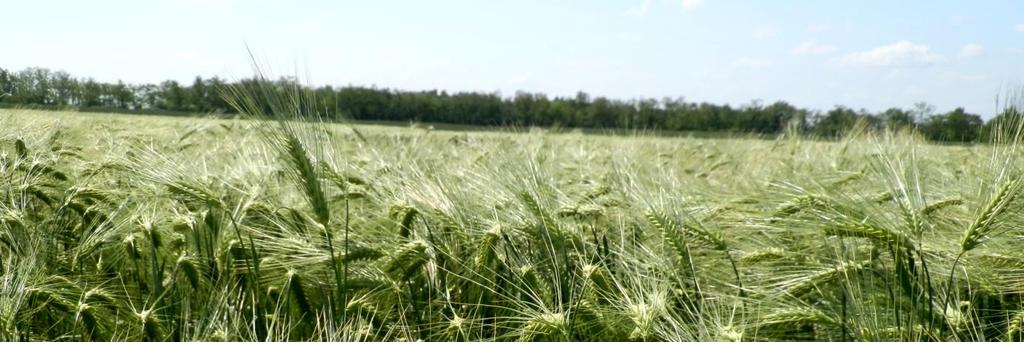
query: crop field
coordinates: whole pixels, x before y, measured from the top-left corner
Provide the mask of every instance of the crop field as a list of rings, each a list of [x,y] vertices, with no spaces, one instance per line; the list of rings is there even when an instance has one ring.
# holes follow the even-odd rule
[[[5,341],[762,341],[789,340],[852,341],[1017,341],[1022,335],[1024,272],[1024,172],[1016,137],[1007,133],[998,144],[933,146],[911,133],[861,133],[834,142],[795,136],[708,139],[637,134],[607,135],[525,129],[517,131],[447,131],[437,129],[239,119],[198,119],[0,109],[0,334]]]

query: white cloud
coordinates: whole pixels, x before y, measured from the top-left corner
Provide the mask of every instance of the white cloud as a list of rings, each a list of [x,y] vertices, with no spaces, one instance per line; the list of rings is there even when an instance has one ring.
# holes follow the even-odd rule
[[[322,32],[324,27],[323,22],[316,19],[307,19],[299,22],[293,23],[285,26],[285,31],[290,34],[301,35],[309,35],[314,34],[317,32]]]
[[[733,62],[733,66],[739,68],[764,68],[773,65],[773,61],[764,59],[746,58],[740,58]]]
[[[627,9],[626,14],[630,16],[637,16],[637,17],[646,15],[650,10],[653,0],[645,0],[638,6]]]
[[[508,83],[518,85],[524,84],[530,82],[534,78],[534,74],[531,72],[527,72],[523,73],[517,74],[508,80]]]
[[[939,74],[942,78],[949,81],[962,82],[968,82],[981,81],[987,79],[987,76],[983,74],[973,73],[966,73],[960,72],[949,71]]]
[[[931,51],[927,45],[917,44],[907,41],[901,41],[888,45],[882,46],[869,50],[852,53],[845,55],[837,60],[839,65],[848,66],[871,66],[875,67],[898,66],[904,66],[918,64],[928,64],[941,61],[944,57]]]
[[[807,30],[808,32],[817,33],[825,32],[829,31],[833,29],[833,26],[832,26],[828,24],[816,24],[808,27]]]
[[[682,6],[684,10],[687,10],[694,9],[704,4],[704,0],[682,0]]]
[[[983,53],[984,49],[982,45],[976,43],[973,43],[962,46],[960,53],[960,56],[965,58],[974,57],[978,56]]]
[[[835,53],[839,50],[838,47],[830,45],[820,45],[813,41],[809,40],[803,42],[792,50],[792,54],[796,56],[807,55],[823,55]]]
[[[204,0],[177,0],[172,2],[178,6],[199,11],[229,11],[235,7],[235,0],[212,0],[208,1]]]
[[[625,32],[619,32],[614,35],[615,39],[620,41],[629,42],[633,42],[633,43],[641,41],[641,36],[636,34]]]
[[[761,28],[754,32],[753,35],[754,38],[760,40],[770,39],[777,36],[777,30],[769,27],[764,27],[766,28]]]
[[[1024,33],[1024,24],[1018,24],[1014,26],[1014,29],[1015,31]]]

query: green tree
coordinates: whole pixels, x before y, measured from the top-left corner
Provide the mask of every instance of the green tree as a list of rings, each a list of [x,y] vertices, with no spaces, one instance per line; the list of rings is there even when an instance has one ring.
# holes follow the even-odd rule
[[[869,127],[873,127],[877,119],[862,111],[858,112],[843,106],[837,106],[822,116],[818,116],[813,128],[813,132],[821,136],[828,137],[841,137],[853,129],[857,124],[862,123]]]
[[[90,78],[82,83],[80,93],[81,100],[80,105],[84,107],[94,107],[102,105],[103,87],[101,84]]]
[[[189,111],[198,112],[206,112],[211,110],[210,105],[207,101],[208,97],[208,89],[202,77],[198,76],[194,80],[191,87],[189,88],[187,102],[189,103],[185,106]]]
[[[0,68],[0,102],[10,101],[10,98],[15,89],[16,83],[15,76],[5,69]]]
[[[230,107],[221,95],[221,93],[225,90],[227,85],[226,82],[216,77],[208,79],[206,83],[205,100],[205,104],[209,107],[208,111],[221,112],[225,112],[230,110]]]
[[[908,111],[898,108],[890,108],[880,114],[881,119],[885,128],[895,130],[911,128],[915,127],[916,125],[915,115],[913,111]]]
[[[1008,138],[1020,130],[1024,128],[1024,113],[1019,109],[1015,107],[1009,107],[1004,109],[1001,113],[984,124],[982,128],[982,136],[979,138],[991,141],[998,139],[1003,139]]]
[[[161,84],[160,89],[160,101],[158,102],[156,107],[164,110],[183,111],[187,109],[186,106],[187,96],[185,91],[176,80],[168,80]]]
[[[12,94],[19,102],[29,104],[42,104],[44,105],[53,103],[53,98],[51,94],[50,83],[51,74],[50,70],[43,68],[28,68],[18,72],[16,78],[17,82],[14,90]]]
[[[117,84],[111,87],[110,91],[112,99],[114,100],[114,105],[119,108],[126,109],[135,109],[137,106],[137,98],[131,88],[120,80],[118,80]]]
[[[596,97],[593,102],[586,106],[585,117],[591,126],[606,128],[616,126],[617,116],[611,101],[603,97]]]
[[[931,140],[937,141],[960,142],[968,142],[977,141],[981,134],[980,130],[982,126],[983,122],[980,116],[974,114],[966,113],[963,108],[958,108],[948,113],[940,115],[934,115],[928,118],[921,126],[921,130],[925,137]]]
[[[795,122],[800,127],[804,127],[804,121],[806,116],[804,112],[789,103],[782,101],[777,101],[766,107],[760,111],[758,120],[757,131],[765,133],[776,133],[780,132],[788,125]]]
[[[909,112],[912,114],[913,118],[916,123],[922,123],[930,117],[935,114],[935,107],[932,105],[925,102],[918,102],[913,105],[915,107]]]

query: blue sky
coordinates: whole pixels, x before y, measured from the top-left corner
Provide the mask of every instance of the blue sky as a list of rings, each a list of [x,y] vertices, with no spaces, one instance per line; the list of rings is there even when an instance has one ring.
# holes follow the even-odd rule
[[[196,75],[241,78],[251,74],[246,45],[276,74],[298,74],[312,84],[373,85],[392,88],[497,91],[511,96],[517,89],[569,96],[579,90],[615,98],[668,97],[741,105],[756,99],[766,102],[781,100],[816,109],[826,109],[838,104],[874,110],[926,101],[945,111],[960,106],[988,117],[996,110],[995,97],[1024,84],[1024,1],[754,1],[704,0],[542,1],[284,1],[280,0],[68,1],[37,0],[4,2],[1,25],[6,33],[0,45],[0,66],[10,69],[41,66],[108,81],[153,82],[174,78],[187,83]]]

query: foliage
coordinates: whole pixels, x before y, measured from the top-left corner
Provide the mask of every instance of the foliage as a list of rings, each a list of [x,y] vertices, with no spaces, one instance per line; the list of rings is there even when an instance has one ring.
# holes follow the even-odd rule
[[[968,341],[1017,340],[1021,337],[1022,195],[1019,124],[1006,124],[987,145],[928,145],[916,134],[858,134],[835,141],[785,135],[771,140],[598,136],[536,130],[526,133],[462,132],[297,121],[322,113],[307,95],[280,96],[271,83],[238,89],[229,101],[258,120],[149,117],[1,110],[0,119],[0,340],[226,341],[600,341],[907,340]]]
[[[175,113],[235,113],[236,109],[220,96],[227,89],[253,89],[267,83],[279,97],[300,88],[310,94],[308,101],[320,109],[321,119],[340,121],[346,120],[444,123],[486,126],[576,127],[582,128],[757,133],[770,135],[801,132],[829,138],[840,138],[856,128],[875,130],[918,130],[930,141],[977,142],[982,140],[982,121],[977,115],[966,113],[961,108],[938,116],[928,104],[920,103],[913,109],[892,108],[878,114],[841,106],[822,112],[797,107],[781,100],[764,106],[759,100],[740,106],[687,102],[680,98],[620,100],[592,96],[581,92],[572,97],[550,97],[541,93],[518,92],[507,98],[495,93],[430,91],[406,91],[357,86],[333,87],[301,87],[294,78],[282,78],[274,81],[251,79],[228,82],[215,77],[207,79],[196,77],[190,86],[171,80],[158,84],[127,85],[123,83],[102,83],[89,79],[75,79],[65,72],[38,68],[31,68],[12,73],[0,69],[0,105],[34,105],[52,108],[100,108],[109,110]]]

